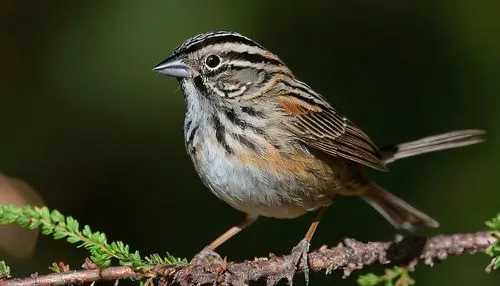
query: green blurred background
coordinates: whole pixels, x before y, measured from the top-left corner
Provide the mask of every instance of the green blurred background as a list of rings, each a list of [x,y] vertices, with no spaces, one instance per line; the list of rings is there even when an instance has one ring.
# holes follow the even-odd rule
[[[151,72],[151,68],[169,55],[175,47],[187,38],[202,32],[221,29],[238,31],[256,40],[281,57],[299,77],[328,98],[334,106],[367,132],[380,145],[400,142],[454,129],[481,128],[488,130],[487,142],[476,146],[414,158],[395,163],[390,174],[370,172],[379,183],[439,220],[442,228],[435,230],[421,230],[417,234],[468,232],[482,229],[484,221],[500,211],[500,194],[498,176],[500,109],[500,1],[303,1],[229,1],[1,1],[0,6],[0,123],[0,172],[25,180],[38,189],[49,206],[107,233],[110,240],[122,240],[144,253],[169,251],[176,256],[190,257],[227,228],[244,216],[217,199],[201,184],[185,151],[182,133],[184,102],[176,81]],[[397,233],[384,219],[360,200],[340,197],[323,220],[312,245],[335,244],[347,236],[362,240],[392,240]],[[250,259],[270,252],[286,254],[303,236],[311,219],[311,214],[295,220],[263,219],[220,248],[218,252],[232,260]],[[453,257],[433,268],[419,266],[413,276],[421,285],[500,285],[500,274],[484,274],[488,258],[484,255]],[[42,237],[32,260],[21,262],[7,259],[17,277],[34,272],[45,273],[49,263],[62,260],[78,268],[85,256],[85,251]],[[337,271],[333,276],[313,273],[311,285],[354,285],[357,272],[345,281]],[[370,268],[381,274],[383,268]]]

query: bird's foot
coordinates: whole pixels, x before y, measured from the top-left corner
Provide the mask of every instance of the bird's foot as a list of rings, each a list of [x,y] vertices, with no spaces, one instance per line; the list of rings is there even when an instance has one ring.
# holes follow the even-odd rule
[[[199,253],[194,256],[190,262],[190,265],[203,265],[222,262],[223,260],[219,254],[217,253],[212,249],[208,247],[203,248]]]
[[[309,240],[303,239],[293,248],[290,254],[284,262],[288,264],[285,271],[279,275],[275,277],[270,277],[267,282],[267,285],[273,285],[277,283],[280,279],[285,278],[288,282],[289,286],[293,284],[293,279],[297,271],[303,271],[305,276],[306,285],[308,285],[309,279],[308,253],[310,245]]]
[[[206,247],[201,251],[195,255],[187,266],[176,273],[173,280],[182,285],[199,285],[204,284],[209,282],[211,275],[207,275],[194,278],[191,273],[201,273],[214,274],[218,276],[225,272],[227,268],[227,262],[225,258],[224,259],[217,253],[213,249]]]
[[[295,264],[297,268],[297,270],[300,270],[304,272],[305,280],[307,285],[309,281],[309,273],[308,256],[308,252],[310,247],[310,243],[307,239],[303,239],[292,249],[291,256],[293,257],[293,261]]]

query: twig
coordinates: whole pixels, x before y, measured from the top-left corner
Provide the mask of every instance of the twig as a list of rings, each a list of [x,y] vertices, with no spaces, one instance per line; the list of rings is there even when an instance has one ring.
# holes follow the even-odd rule
[[[105,269],[83,270],[75,270],[66,272],[47,274],[49,275],[40,275],[34,274],[29,277],[18,279],[8,279],[0,281],[0,285],[28,285],[32,286],[37,285],[56,285],[77,284],[81,284],[86,282],[101,281],[109,281],[123,279],[142,279],[144,275],[128,267],[120,266],[110,267]]]
[[[197,264],[191,264],[187,267],[171,266],[159,266],[138,270],[122,266],[116,266],[103,269],[87,270],[81,270],[45,275],[33,275],[27,278],[9,279],[0,280],[0,286],[23,285],[53,285],[76,284],[97,281],[111,281],[121,279],[126,279],[155,281],[163,285],[170,285],[177,282],[181,285],[204,284],[244,285],[249,281],[266,279],[268,285],[273,285],[283,278],[288,278],[285,273],[289,273],[290,268],[295,268],[289,255],[258,258],[251,261],[237,262],[225,262],[218,259],[214,261]],[[410,269],[414,268],[419,261],[431,266],[436,262],[446,259],[450,255],[470,254],[478,252],[484,252],[496,239],[488,231],[466,234],[441,235],[430,237],[409,237],[397,242],[372,242],[364,243],[351,239],[346,239],[344,244],[330,248],[325,246],[308,254],[310,270],[316,272],[325,270],[327,274],[335,270],[343,270],[343,278],[349,276],[353,271],[372,264],[390,264],[407,265]]]

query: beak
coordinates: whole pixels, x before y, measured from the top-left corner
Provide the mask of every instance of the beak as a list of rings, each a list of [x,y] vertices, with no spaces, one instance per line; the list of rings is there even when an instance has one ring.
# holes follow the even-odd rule
[[[189,66],[185,64],[182,60],[178,59],[175,55],[173,55],[161,62],[153,68],[153,71],[157,72],[161,74],[178,78],[186,78],[191,77],[191,70]]]

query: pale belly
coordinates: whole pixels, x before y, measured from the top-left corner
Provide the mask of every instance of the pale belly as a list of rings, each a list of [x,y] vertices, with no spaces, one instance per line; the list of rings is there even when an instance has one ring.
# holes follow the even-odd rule
[[[198,141],[195,153],[191,154],[195,167],[206,186],[218,197],[236,209],[253,216],[262,216],[278,218],[293,218],[323,206],[328,205],[332,202],[336,187],[334,182],[332,169],[324,164],[320,163],[313,157],[307,160],[296,163],[292,159],[288,163],[285,158],[276,164],[276,159],[271,159],[265,156],[250,160],[241,157],[236,154],[228,155],[222,148],[215,144],[210,144],[208,140]]]

